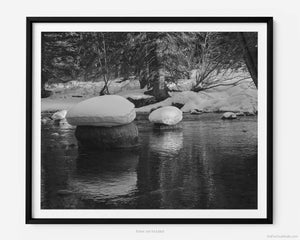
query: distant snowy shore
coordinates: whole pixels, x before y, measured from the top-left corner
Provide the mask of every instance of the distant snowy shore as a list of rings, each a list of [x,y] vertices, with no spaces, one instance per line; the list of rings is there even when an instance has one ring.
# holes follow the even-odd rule
[[[196,111],[203,112],[240,112],[253,114],[257,114],[257,89],[251,84],[251,80],[245,81],[236,86],[217,87],[205,91],[197,92],[190,91],[192,84],[191,80],[184,81],[180,81],[176,86],[177,89],[184,90],[180,92],[169,92],[170,97],[162,101],[135,109],[137,113],[148,113],[153,109],[164,106],[170,106],[172,105],[179,106],[181,110],[185,113]],[[41,104],[41,112],[52,112],[65,109],[67,110],[75,104],[81,101],[98,95],[103,83],[101,82],[82,82],[73,81],[63,84],[56,84],[48,85],[47,89],[52,91],[53,95],[48,98],[43,98]],[[119,82],[121,80],[113,80],[109,86],[110,93],[137,100],[151,98],[152,96],[144,94],[147,89],[140,89],[139,81],[135,80]],[[174,86],[170,85],[169,88],[174,89]]]

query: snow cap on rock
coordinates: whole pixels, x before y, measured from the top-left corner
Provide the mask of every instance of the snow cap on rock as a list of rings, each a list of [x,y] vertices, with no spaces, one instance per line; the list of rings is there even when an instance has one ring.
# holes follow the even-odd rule
[[[154,123],[161,124],[170,125],[174,125],[178,123],[182,120],[182,111],[177,108],[173,106],[167,106],[154,110],[149,116],[149,121]]]
[[[67,112],[67,110],[60,110],[62,111],[58,111],[54,113],[51,117],[51,119],[56,120],[61,120],[65,119]]]
[[[235,113],[231,112],[226,112],[222,115],[222,119],[236,119],[237,117],[237,115]]]
[[[79,103],[70,109],[67,114],[66,118],[69,124],[77,126],[100,126],[107,127],[118,126],[128,124],[134,120],[136,116],[134,105],[129,101],[123,97],[116,95],[106,95],[88,99]]]

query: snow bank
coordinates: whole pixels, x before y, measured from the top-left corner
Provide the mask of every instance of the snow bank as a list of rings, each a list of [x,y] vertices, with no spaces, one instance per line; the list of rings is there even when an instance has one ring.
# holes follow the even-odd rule
[[[116,95],[124,96],[122,97],[128,98],[130,97],[132,99],[137,100],[153,98],[153,96],[144,94],[144,93],[147,89],[145,87],[144,89],[140,89],[125,91],[120,92]]]
[[[153,111],[149,116],[149,121],[154,123],[161,124],[170,125],[174,125],[178,123],[182,120],[182,113],[178,108],[171,106],[166,106],[168,107],[163,107]]]
[[[46,88],[54,94],[50,98],[54,99],[63,98],[71,98],[75,96],[79,96],[83,98],[88,98],[98,96],[100,91],[105,86],[103,81],[98,82],[86,81],[87,82],[79,81],[70,81],[65,83],[60,83],[46,84]],[[114,79],[109,82],[108,87],[110,94],[116,94],[120,92],[135,90],[140,88],[140,84],[138,80],[129,80],[123,81],[120,79]]]
[[[107,127],[118,126],[130,123],[135,119],[136,115],[135,111],[134,106],[131,102],[124,98],[120,96],[114,95],[106,95],[88,99],[79,103],[70,109],[67,114],[66,118],[69,124],[79,126],[102,126]]]
[[[257,113],[257,89],[251,88],[246,84],[242,84],[234,87],[226,88],[218,88],[196,93],[191,91],[177,92],[170,92],[171,97],[161,102],[142,107],[135,110],[138,112],[150,112],[154,108],[168,106],[170,106],[175,103],[179,103],[183,105],[181,109],[182,112],[190,112],[196,110],[206,112],[234,112]]]
[[[144,94],[147,89],[140,89],[140,85],[138,80],[131,80],[121,81],[121,79],[112,80],[109,85],[109,91],[113,94],[122,96],[125,98],[131,98],[131,102],[141,102],[141,104],[136,104],[136,111],[149,113],[153,109],[160,107],[171,106],[177,104],[184,106],[180,109],[184,112],[198,111],[201,112],[228,112],[226,111],[248,113],[252,114],[257,112],[257,89],[251,87],[251,80],[243,82],[237,86],[232,87],[219,87],[197,93],[189,90],[195,85],[196,71],[191,73],[191,79],[184,79],[180,80],[176,83],[167,83],[169,89],[176,92],[169,92],[171,97],[161,102],[160,102],[142,107],[138,107],[146,104],[143,102],[151,103],[152,96]],[[42,111],[54,111],[67,109],[68,110],[74,105],[86,99],[93,97],[98,96],[100,91],[103,87],[103,81],[99,82],[85,82],[71,81],[67,83],[52,84],[47,86],[54,94],[48,98],[42,99]],[[218,77],[222,77],[222,74]]]
[[[178,79],[176,83],[170,82],[172,83],[167,83],[167,86],[169,90],[174,91],[190,91],[196,84],[196,83],[195,79]]]
[[[69,99],[54,99],[44,98],[42,99],[41,100],[41,112],[53,112],[61,110],[68,110],[75,105],[84,99],[79,98]]]

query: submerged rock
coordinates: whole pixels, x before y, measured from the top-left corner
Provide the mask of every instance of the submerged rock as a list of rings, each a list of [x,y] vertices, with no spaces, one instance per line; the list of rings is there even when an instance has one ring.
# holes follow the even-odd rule
[[[107,127],[118,126],[131,123],[135,119],[136,115],[134,107],[134,104],[129,101],[123,97],[115,95],[106,95],[88,99],[79,103],[73,107],[69,110],[66,117],[69,124],[77,126],[94,126]]]
[[[62,111],[55,112],[51,117],[51,119],[55,120],[58,121],[56,120],[61,120],[65,119],[67,112],[67,110],[60,110]]]
[[[156,124],[173,125],[174,125],[180,122],[182,119],[183,118],[182,113],[179,109],[173,106],[166,106],[153,111],[149,116],[149,121]]]
[[[77,126],[75,133],[76,139],[77,137],[79,147],[89,149],[108,149],[125,148],[136,147],[138,144],[138,129],[134,122],[126,125],[110,127],[92,126]]]
[[[237,115],[235,113],[231,112],[225,112],[222,117],[222,119],[231,119],[229,120],[233,119],[236,119],[237,117]]]

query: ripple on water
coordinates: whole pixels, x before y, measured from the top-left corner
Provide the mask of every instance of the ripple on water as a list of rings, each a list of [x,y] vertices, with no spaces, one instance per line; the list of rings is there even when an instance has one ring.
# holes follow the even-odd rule
[[[124,208],[154,209],[159,208],[177,209],[202,208],[221,209],[249,209],[257,207],[257,117],[243,117],[239,120],[233,121],[221,121],[218,114],[202,115],[191,121],[182,121],[182,129],[170,131],[153,131],[152,125],[146,121],[138,121],[139,135],[141,147],[132,151],[90,152],[78,152],[76,140],[74,136],[74,127],[67,128],[47,123],[42,125],[42,208],[52,208],[56,209],[67,208]]]

